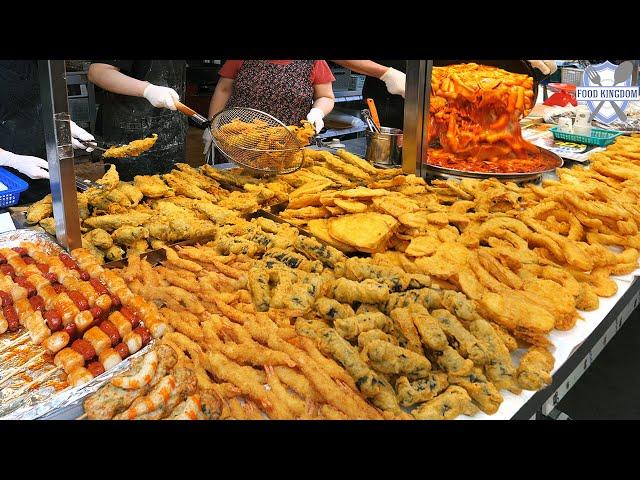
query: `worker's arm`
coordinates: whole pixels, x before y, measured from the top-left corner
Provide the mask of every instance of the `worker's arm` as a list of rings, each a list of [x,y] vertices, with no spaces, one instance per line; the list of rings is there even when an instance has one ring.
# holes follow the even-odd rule
[[[234,80],[232,78],[220,77],[211,100],[208,112],[208,118],[210,119],[224,109],[232,93]],[[204,148],[203,153],[206,154],[210,148],[212,141],[211,131],[208,128],[203,131],[203,138]]]
[[[406,75],[396,69],[379,64],[370,60],[331,60],[335,63],[358,73],[373,77],[382,80],[385,84],[389,93],[400,95],[404,98],[405,94]]]
[[[324,126],[323,118],[333,110],[335,99],[331,82],[327,83],[317,84],[313,85],[314,91],[314,101],[313,106],[306,118],[308,122],[314,125],[316,133],[320,132]]]
[[[176,110],[175,103],[179,101],[179,96],[175,90],[167,87],[154,85],[149,82],[136,79],[129,76],[121,72],[120,69],[113,65],[101,63],[94,63],[89,66],[88,77],[90,81],[105,90],[119,94],[137,97],[144,97],[154,106],[160,108],[167,108],[171,110]]]
[[[208,114],[208,118],[211,118],[224,109],[232,93],[234,80],[230,78],[221,77],[218,82],[211,100]]]
[[[379,78],[386,73],[389,67],[377,63],[370,60],[330,60],[333,62],[345,68],[347,68],[357,73],[362,74],[376,78]]]

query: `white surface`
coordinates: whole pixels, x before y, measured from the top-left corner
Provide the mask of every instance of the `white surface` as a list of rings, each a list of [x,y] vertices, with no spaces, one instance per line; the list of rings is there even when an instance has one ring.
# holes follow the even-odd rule
[[[630,287],[634,275],[628,275],[625,280],[614,278],[619,290],[614,296],[607,298],[600,297],[600,306],[597,310],[590,312],[579,312],[583,318],[578,320],[574,328],[569,331],[553,331],[548,335],[555,348],[552,353],[555,359],[553,374],[565,363],[575,349],[588,337],[603,320]],[[456,419],[465,420],[507,420],[512,418],[536,392],[524,390],[518,395],[504,390],[500,392],[504,400],[496,414],[490,415],[480,412],[472,417],[460,416]],[[518,364],[521,356],[525,353],[525,349],[520,349],[512,353],[514,364]]]
[[[5,213],[0,214],[0,233],[3,232],[16,230],[16,228],[10,215],[11,214],[7,212]]]
[[[8,189],[8,188],[4,183],[0,182],[0,191],[4,191]]]

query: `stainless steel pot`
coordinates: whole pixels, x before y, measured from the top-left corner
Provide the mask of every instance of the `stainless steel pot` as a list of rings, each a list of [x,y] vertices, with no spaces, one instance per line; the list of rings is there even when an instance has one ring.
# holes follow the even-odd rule
[[[400,165],[402,156],[403,133],[400,129],[385,127],[381,127],[381,133],[366,131],[367,146],[365,158],[371,163],[384,166],[395,165]]]

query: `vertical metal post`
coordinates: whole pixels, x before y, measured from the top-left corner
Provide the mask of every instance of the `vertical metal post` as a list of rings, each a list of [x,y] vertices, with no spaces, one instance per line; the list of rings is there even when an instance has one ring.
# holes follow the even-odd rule
[[[426,129],[428,122],[431,76],[433,60],[408,60],[407,65],[407,73],[405,95],[404,128],[403,137],[403,155],[402,164],[404,173],[422,176],[422,161],[425,147]]]
[[[75,181],[73,150],[71,142],[70,119],[67,94],[65,65],[63,60],[39,60],[40,92],[43,109],[43,121],[53,203],[53,211],[56,224],[56,236],[59,243],[68,250],[81,247],[81,235]]]

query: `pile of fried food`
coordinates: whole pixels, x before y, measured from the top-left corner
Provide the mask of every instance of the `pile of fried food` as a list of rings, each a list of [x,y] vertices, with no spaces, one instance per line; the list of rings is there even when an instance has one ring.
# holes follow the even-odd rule
[[[133,183],[121,182],[114,165],[98,182],[103,188],[90,188],[85,193],[77,193],[84,247],[92,251],[100,261],[120,260],[130,253],[142,252],[171,243],[210,236],[215,232],[216,224],[229,217],[253,212],[270,202],[279,200],[278,193],[264,186],[257,185],[241,191],[229,191],[224,189],[208,174],[217,170],[207,165],[197,169],[181,163],[171,173],[151,176],[136,176]],[[49,234],[56,235],[51,195],[47,195],[44,199],[31,205],[27,212],[27,222],[31,224],[39,223]]]
[[[135,140],[125,145],[111,147],[104,152],[102,156],[104,158],[120,158],[137,157],[141,154],[147,151],[154,146],[157,140],[158,136],[156,133],[151,136],[143,139]]]
[[[483,410],[494,414],[503,400],[499,390],[539,389],[549,382],[554,359],[545,348],[531,347],[516,368],[509,352],[517,348],[517,341],[499,324],[482,318],[475,302],[459,292],[442,288],[438,281],[419,273],[408,273],[396,266],[376,264],[373,258],[349,258],[337,250],[298,233],[297,228],[261,217],[249,221],[239,220],[220,229],[215,239],[205,245],[166,249],[167,259],[161,266],[153,266],[133,255],[120,273],[133,291],[158,305],[173,332],[166,333],[161,343],[172,346],[182,361],[196,372],[198,388],[217,397],[222,405],[220,418],[397,418],[446,419]]]
[[[133,183],[120,181],[114,165],[98,182],[104,188],[93,188],[77,194],[84,248],[90,249],[98,259],[109,261],[119,260],[132,253],[139,253],[180,241],[211,236],[217,224],[223,224],[226,219],[247,214],[274,204],[286,202],[290,194],[318,191],[318,187],[342,188],[361,185],[372,180],[389,178],[402,172],[396,169],[390,170],[376,169],[360,158],[345,152],[335,156],[327,152],[318,153],[304,148],[305,167],[291,174],[275,178],[263,179],[250,175],[241,169],[223,170],[206,165],[196,169],[180,162],[170,174],[147,176],[136,176]],[[55,222],[51,194],[30,206],[27,212],[27,223],[41,225],[45,231],[55,236]]]
[[[297,169],[303,162],[302,147],[308,145],[315,132],[313,125],[306,121],[302,122],[302,126],[291,126],[285,127],[271,124],[257,118],[250,122],[246,122],[237,118],[220,126],[214,134],[217,143],[221,150],[235,162],[252,169],[271,171],[275,173]]]
[[[637,270],[640,245],[640,136],[619,138],[603,152],[591,155],[591,166],[557,169],[558,179],[520,186],[491,180],[433,181],[430,185],[413,175],[380,175],[323,186],[319,179],[281,187],[290,203],[281,223],[262,217],[246,220],[234,214],[217,221],[210,242],[166,250],[166,260],[156,267],[134,254],[120,274],[132,292],[157,305],[170,328],[160,342],[173,348],[179,363],[194,371],[198,391],[218,399],[220,418],[382,418],[446,419],[477,413],[495,414],[503,400],[502,391],[536,390],[550,384],[554,362],[550,332],[570,329],[581,319],[580,312],[598,309],[599,298],[615,295],[618,284],[611,278]],[[314,152],[312,157],[358,163],[343,153],[336,155]],[[321,217],[296,213],[306,208],[322,211]],[[304,235],[297,226],[307,227],[316,237]],[[354,250],[370,255],[348,257]]]
[[[206,391],[197,391],[197,379],[194,371],[178,361],[178,355],[167,345],[159,345],[134,361],[129,370],[113,378],[97,391],[86,399],[83,404],[87,418],[91,420],[204,420],[215,419],[220,416],[220,402],[217,397]]]
[[[553,158],[541,155],[539,148],[523,139],[521,134],[519,120],[533,106],[533,79],[526,75],[513,73],[494,67],[468,63],[433,68],[428,135],[428,142],[439,141],[439,148],[428,148],[426,163],[451,169],[476,172],[507,173],[541,172],[558,166]]]
[[[380,412],[362,398],[352,377],[344,368],[322,354],[311,340],[297,333],[291,322],[296,314],[310,310],[324,280],[324,262],[312,259],[320,256],[325,263],[332,263],[332,255],[343,258],[342,254],[328,250],[316,240],[298,236],[295,228],[262,218],[226,226],[226,232],[218,232],[216,239],[205,245],[166,249],[167,258],[161,265],[153,266],[136,256],[129,257],[129,264],[119,272],[132,290],[161,306],[160,310],[172,330],[164,335],[160,343],[172,347],[178,357],[178,363],[193,371],[196,377],[196,392],[210,394],[218,399],[220,404],[219,418],[248,419],[270,418],[275,419],[371,419],[407,417],[403,411]]]

